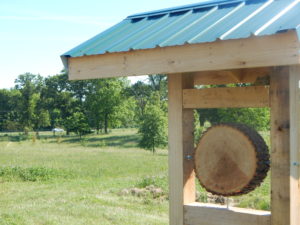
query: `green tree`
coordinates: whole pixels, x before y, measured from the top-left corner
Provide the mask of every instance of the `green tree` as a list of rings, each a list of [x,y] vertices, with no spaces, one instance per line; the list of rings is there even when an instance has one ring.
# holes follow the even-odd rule
[[[123,127],[127,128],[132,127],[136,127],[135,109],[137,108],[136,103],[136,102],[133,97],[126,97],[128,98],[123,98],[123,99],[119,105],[117,107],[112,116],[112,118],[115,118],[112,121],[112,127],[116,128],[117,127]]]
[[[90,128],[88,124],[88,121],[85,115],[81,112],[76,112],[67,118],[66,119],[65,125],[67,129],[71,132],[73,132],[79,135],[81,140],[82,135],[86,134],[90,132]]]
[[[37,102],[38,102],[39,94],[43,85],[43,79],[40,75],[36,75],[28,73],[24,73],[26,74],[19,75],[17,79],[15,81],[15,88],[20,91],[21,95],[20,101],[18,103],[18,110],[20,117],[20,123],[25,133],[26,133],[33,128],[34,124],[35,110]]]
[[[162,100],[167,99],[167,76],[165,75],[159,74],[155,74],[157,75],[149,75],[148,77],[149,85],[152,89],[152,91],[159,92],[160,97]]]
[[[136,102],[135,114],[136,116],[136,122],[139,122],[139,120],[142,120],[144,113],[146,105],[150,97],[153,92],[153,89],[147,84],[141,81],[139,81],[137,82],[129,87],[128,87],[126,91],[128,96],[130,96],[134,98]]]
[[[42,108],[38,107],[36,107],[36,109],[35,113],[33,117],[33,127],[35,131],[37,136],[39,136],[39,131],[42,127],[46,127],[50,126],[50,116],[48,111]]]
[[[166,113],[163,109],[162,104],[163,104],[160,100],[160,94],[154,93],[152,97],[150,102],[146,105],[144,115],[140,125],[139,132],[142,136],[139,144],[143,148],[147,149],[152,150],[153,154],[155,153],[157,147],[163,147],[167,145],[167,118]]]
[[[62,73],[52,76],[45,78],[45,87],[42,89],[43,107],[45,109],[49,112],[50,121],[50,125],[52,128],[57,127],[65,126],[66,118],[70,117],[74,113],[76,109],[82,112],[84,111],[84,108],[78,99],[74,97],[74,93],[70,91],[68,76],[63,70]],[[68,135],[69,132],[66,125],[65,129]]]
[[[21,94],[18,90],[12,89],[9,90],[5,89],[0,89],[0,131],[8,130],[15,131],[20,129],[19,116],[18,112],[16,109],[16,103],[19,102],[20,96],[21,98]]]
[[[223,109],[219,109],[220,121],[222,123],[230,122],[243,123],[248,125],[259,131],[263,131],[271,129],[270,128],[270,112],[268,108],[221,108]]]
[[[95,80],[90,87],[86,97],[86,106],[88,113],[90,119],[95,126],[98,132],[100,129],[104,128],[104,132],[108,134],[108,127],[114,123],[115,117],[118,112],[118,110],[124,99],[124,95],[123,94],[124,88],[128,83],[126,79],[120,78],[112,78],[108,79],[103,79]]]

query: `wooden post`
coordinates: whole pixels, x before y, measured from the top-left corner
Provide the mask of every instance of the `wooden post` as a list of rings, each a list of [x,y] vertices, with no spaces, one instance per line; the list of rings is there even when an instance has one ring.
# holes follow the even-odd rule
[[[194,139],[193,135],[194,127],[194,118],[192,109],[183,109],[183,89],[188,88],[193,88],[193,77],[189,74],[172,74],[168,76],[169,109],[169,201],[170,207],[169,206],[170,225],[183,225],[184,221],[184,205],[195,201],[195,187],[194,162],[193,157],[192,159],[194,148]]]
[[[291,125],[290,130],[290,163],[291,167],[290,172],[290,191],[291,195],[290,206],[290,225],[300,225],[300,163],[300,104],[300,92],[299,88],[300,74],[300,65],[296,66],[289,66],[290,80],[289,84],[290,90],[290,121]]]
[[[271,76],[270,93],[271,115],[271,191],[272,189],[271,198],[272,225],[300,225],[299,213],[300,215],[299,180],[299,124],[300,113],[299,106],[299,81],[300,73],[299,66],[294,66],[290,67],[280,67],[276,68]]]

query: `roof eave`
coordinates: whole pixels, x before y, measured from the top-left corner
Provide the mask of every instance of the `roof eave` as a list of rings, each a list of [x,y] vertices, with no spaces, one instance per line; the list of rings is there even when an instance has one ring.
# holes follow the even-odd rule
[[[101,55],[74,57],[69,58],[65,56],[62,57],[69,69],[69,77],[74,80],[102,78],[149,74],[162,74],[179,73],[203,71],[263,67],[300,64],[300,43],[298,38],[299,30],[290,30],[290,31],[273,35],[259,37],[255,36],[249,38],[210,42],[212,43],[190,44],[180,46],[176,46],[115,53],[108,53]]]

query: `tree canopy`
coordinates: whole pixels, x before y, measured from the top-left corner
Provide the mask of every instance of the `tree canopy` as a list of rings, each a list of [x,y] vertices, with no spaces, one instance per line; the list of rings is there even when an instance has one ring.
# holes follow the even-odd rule
[[[94,130],[98,133],[108,133],[111,128],[133,127],[138,128],[141,138],[140,144],[141,146],[154,152],[156,148],[165,146],[167,142],[167,77],[163,75],[156,75],[148,76],[147,80],[137,82],[131,85],[127,78],[114,78],[78,81],[69,81],[67,73],[63,71],[59,74],[44,78],[37,74],[26,73],[19,75],[15,82],[14,88],[8,89],[0,89],[0,131],[22,131],[26,133],[30,131],[35,131],[37,135],[40,130],[50,130],[54,128],[62,128],[66,130],[68,135],[71,131],[81,136]],[[254,108],[232,109],[223,108],[221,109],[200,109],[195,112],[196,122],[195,121],[196,133],[196,137],[199,138],[205,122],[207,121],[213,124],[225,122],[235,122],[247,124],[260,131],[269,129],[269,110],[265,108]]]

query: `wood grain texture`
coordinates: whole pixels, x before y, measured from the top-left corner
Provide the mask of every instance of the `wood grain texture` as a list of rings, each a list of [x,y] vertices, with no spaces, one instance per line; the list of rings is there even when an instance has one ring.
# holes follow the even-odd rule
[[[290,204],[291,199],[290,186],[290,113],[290,101],[289,82],[290,76],[288,67],[277,67],[271,76],[270,91],[271,115],[271,187],[272,191],[271,196],[272,225],[291,225],[290,220],[290,215],[291,211]]]
[[[201,108],[223,108],[228,107],[228,108],[251,107],[269,107],[269,86],[250,86],[248,87],[222,88],[216,88],[194,89],[187,89],[183,90],[183,104],[184,108],[194,108],[192,109]]]
[[[211,204],[193,203],[195,204],[184,205],[185,215],[185,224],[188,225],[271,225],[270,218],[270,212],[246,209],[237,208],[231,207],[228,209],[224,206]]]
[[[168,96],[169,102],[168,108],[169,114],[168,118],[169,130],[169,159],[168,157],[169,165],[169,215],[170,225],[183,225],[183,166],[183,162],[182,121],[182,74],[173,74],[168,76]]]
[[[263,67],[282,65],[290,65],[299,63],[299,49],[300,49],[298,37],[295,31],[291,31],[270,36],[254,37],[234,40],[218,41],[210,43],[195,44],[133,51],[117,53],[109,53],[101,55],[77,57],[68,59],[69,79],[76,80],[139,75],[152,74],[164,74],[218,70],[222,70],[246,68]]]
[[[194,148],[193,143],[194,118],[193,114],[193,110],[187,109],[183,109],[182,104],[182,88],[189,88],[193,87],[193,79],[191,75],[173,74],[168,76],[169,111],[169,205],[170,203],[169,209],[170,225],[183,225],[183,207],[184,203],[195,202],[195,177],[193,160],[188,160],[185,155],[193,155]]]
[[[209,128],[202,136],[198,144],[195,154],[195,168],[197,176],[202,186],[208,191],[216,195],[233,196],[245,194],[255,189],[264,179],[267,175],[270,163],[269,158],[268,148],[263,139],[255,130],[243,124],[219,124]]]
[[[291,123],[290,132],[290,163],[291,167],[290,172],[290,192],[291,196],[290,201],[290,210],[291,208],[290,217],[290,221],[291,225],[300,225],[300,165],[298,164],[300,161],[300,93],[299,89],[300,73],[300,65],[296,66],[292,66],[289,68],[290,78],[289,86],[290,90],[290,125]]]
[[[182,125],[183,147],[183,191],[184,199],[183,204],[192,203],[190,202],[195,202],[196,194],[195,178],[194,165],[194,160],[189,157],[194,155],[194,114],[193,109],[182,109],[183,111]],[[194,84],[193,75],[191,74],[184,74],[182,77],[182,89],[187,88],[193,88]]]
[[[194,85],[218,85],[236,83],[254,83],[258,78],[262,77],[269,76],[271,72],[271,69],[267,67],[263,67],[261,68],[255,68],[241,69],[229,70],[211,71],[195,72],[194,75]]]

